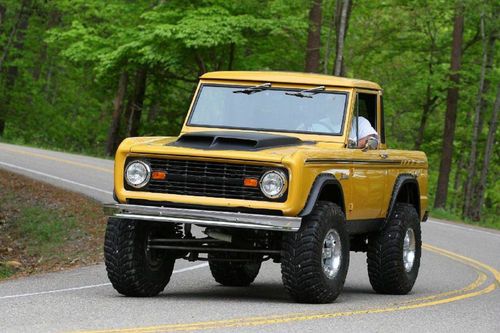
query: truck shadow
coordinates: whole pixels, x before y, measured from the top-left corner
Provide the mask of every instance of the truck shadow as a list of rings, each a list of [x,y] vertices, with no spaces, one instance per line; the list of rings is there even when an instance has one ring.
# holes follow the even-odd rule
[[[285,303],[290,303],[291,299],[282,285],[274,283],[255,283],[247,287],[230,287],[219,285],[210,285],[203,288],[199,287],[183,291],[177,289],[175,290],[168,290],[168,286],[165,290],[159,297],[164,297],[173,300],[199,300],[228,302],[232,300],[240,302],[262,302]]]
[[[164,297],[173,300],[187,300],[208,301],[212,302],[217,301],[225,302],[232,301],[238,302],[281,303],[285,303],[290,304],[294,302],[281,283],[255,283],[247,287],[229,287],[218,285],[211,285],[204,288],[198,287],[185,290],[169,290],[167,286],[166,290],[158,297]],[[341,303],[350,298],[359,295],[367,295],[374,296],[376,295],[372,289],[368,288],[345,287],[342,293],[335,303]]]

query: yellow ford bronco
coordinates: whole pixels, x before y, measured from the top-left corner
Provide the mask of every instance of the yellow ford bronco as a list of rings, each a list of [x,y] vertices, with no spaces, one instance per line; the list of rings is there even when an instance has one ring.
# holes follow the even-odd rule
[[[325,303],[334,301],[342,290],[348,269],[350,251],[366,251],[369,280],[375,292],[391,294],[406,294],[412,289],[418,274],[421,252],[421,222],[427,219],[427,159],[423,152],[389,149],[386,143],[381,86],[373,82],[314,74],[275,72],[213,72],[202,75],[179,137],[138,137],[125,139],[118,148],[115,159],[114,182],[115,203],[104,206],[109,215],[105,239],[105,262],[110,282],[119,293],[129,296],[153,296],[161,292],[169,282],[176,259],[207,260],[215,281],[226,286],[247,286],[255,280],[263,261],[270,260],[281,264],[282,282],[289,293],[296,302]]]

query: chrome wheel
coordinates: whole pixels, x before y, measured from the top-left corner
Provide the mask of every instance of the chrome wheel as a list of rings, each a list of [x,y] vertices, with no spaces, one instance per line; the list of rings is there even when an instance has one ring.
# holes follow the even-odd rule
[[[410,272],[413,267],[413,266],[415,259],[415,250],[416,246],[415,235],[414,231],[412,228],[408,228],[405,235],[404,239],[403,250],[403,257],[404,265],[406,272]]]
[[[342,252],[341,251],[341,244],[340,237],[336,230],[332,229],[326,234],[324,239],[322,253],[322,265],[324,273],[328,279],[332,279],[336,276],[340,268]]]

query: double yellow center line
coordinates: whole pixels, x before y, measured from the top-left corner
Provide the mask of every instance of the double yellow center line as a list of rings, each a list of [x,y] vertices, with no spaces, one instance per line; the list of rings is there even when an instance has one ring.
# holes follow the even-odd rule
[[[466,287],[451,291],[418,299],[412,300],[412,304],[405,303],[398,305],[386,307],[362,309],[349,311],[326,313],[297,313],[281,315],[240,318],[224,320],[177,324],[168,324],[155,326],[117,329],[96,330],[79,333],[101,333],[124,332],[152,333],[157,332],[170,332],[193,331],[216,329],[249,327],[278,324],[325,319],[329,319],[339,317],[346,317],[358,315],[384,313],[422,308],[445,304],[475,297],[489,293],[495,290],[500,283],[500,273],[492,267],[481,262],[428,244],[424,244],[423,248],[429,251],[466,265],[474,269],[478,274],[477,279]],[[493,276],[494,281],[482,289],[475,290],[487,281],[486,272]]]

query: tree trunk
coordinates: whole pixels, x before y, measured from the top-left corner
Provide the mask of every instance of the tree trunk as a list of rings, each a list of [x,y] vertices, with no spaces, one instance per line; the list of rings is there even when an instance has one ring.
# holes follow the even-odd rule
[[[346,39],[347,33],[349,29],[349,24],[352,10],[353,4],[353,0],[350,0],[349,3],[347,11],[347,14],[345,26],[344,40]],[[341,76],[345,77],[347,74],[346,62],[344,60],[345,58],[343,54],[342,58],[341,71],[340,76]]]
[[[5,5],[4,4],[0,4],[0,33],[3,33],[3,29],[2,28],[3,24],[5,21],[6,11],[7,9]]]
[[[467,174],[468,176],[464,188],[464,194],[463,217],[471,217],[471,211],[474,205],[473,194],[474,181],[476,178],[476,169],[478,140],[483,128],[483,120],[484,112],[487,103],[484,97],[489,88],[490,82],[488,78],[489,74],[492,69],[495,49],[496,35],[496,30],[492,30],[490,37],[486,40],[484,29],[484,14],[481,18],[481,32],[483,43],[483,56],[481,68],[481,72],[477,100],[476,104],[472,138],[471,143],[471,149],[469,157],[469,162],[467,168]]]
[[[152,103],[150,110],[149,110],[147,119],[148,123],[152,123],[155,122],[158,117],[159,112],[160,114],[161,106],[161,102],[159,96],[157,96],[157,97]]]
[[[110,156],[114,155],[115,152],[118,145],[119,130],[120,126],[120,121],[123,109],[123,105],[127,90],[128,80],[128,74],[125,69],[121,74],[119,80],[118,87],[113,104],[114,109],[113,109],[111,125],[108,134],[108,138],[106,148],[106,155]]]
[[[423,106],[422,114],[419,128],[417,133],[417,137],[415,141],[414,150],[419,150],[423,142],[424,138],[425,130],[427,123],[428,118],[430,114],[434,109],[436,105],[438,98],[437,96],[432,96],[432,88],[431,79],[434,72],[433,64],[434,62],[434,56],[436,49],[435,37],[432,33],[431,29],[429,29],[429,35],[430,43],[428,63],[427,65],[428,69],[429,78],[427,83],[425,99]]]
[[[27,29],[32,8],[32,0],[24,0],[21,4],[17,18],[15,23],[13,26],[6,44],[4,47],[0,61],[0,72],[9,53],[11,44],[13,44],[16,49],[20,50],[23,48],[25,31]],[[3,14],[4,16],[7,8],[3,7],[5,9]]]
[[[12,30],[1,58],[0,59],[0,72],[5,61],[10,47],[10,43],[12,43],[17,52],[21,53],[24,47],[25,31],[27,30],[31,13],[31,0],[24,0],[21,5],[21,6],[17,21]],[[18,74],[18,66],[10,66],[7,71],[6,80],[4,88],[5,92],[2,103],[0,103],[0,137],[3,136],[6,124],[6,117],[9,110],[11,95],[11,91],[14,87]],[[13,38],[15,35],[15,41]]]
[[[493,150],[495,142],[495,137],[497,129],[498,121],[498,115],[500,108],[500,83],[497,86],[497,92],[491,120],[486,143],[484,154],[483,164],[478,185],[475,192],[478,202],[471,208],[471,216],[474,221],[479,221],[482,207],[484,203],[484,197],[486,186],[491,157],[493,153]]]
[[[195,60],[197,64],[199,69],[198,76],[200,76],[207,72],[208,71],[205,63],[203,59],[199,53],[197,52],[199,51],[195,51]]]
[[[1,36],[4,32],[3,25],[5,21],[6,13],[7,9],[5,5],[1,4],[0,5],[0,34]],[[5,129],[5,125],[4,112],[6,111],[2,111],[2,106],[0,106],[0,138],[3,134]]]
[[[453,199],[451,207],[453,212],[454,211],[455,211],[459,204],[459,203],[462,199],[461,195],[460,197],[459,187],[461,183],[462,174],[462,170],[465,168],[466,162],[466,158],[465,154],[461,154],[460,157],[456,167],[455,176],[453,187],[453,188],[455,195]]]
[[[459,90],[458,86],[460,77],[459,72],[461,64],[461,55],[464,25],[463,4],[458,2],[455,12],[454,23],[452,47],[450,72],[450,86],[447,95],[447,108],[445,116],[445,125],[443,135],[443,141],[441,159],[435,200],[434,205],[435,208],[445,208],[447,199],[449,179],[452,161],[453,151],[453,146],[457,114],[457,110],[459,95]]]
[[[33,69],[32,77],[36,81],[38,81],[41,75],[43,66],[47,60],[47,49],[48,49],[47,45],[44,41],[40,48],[40,50],[38,58]],[[47,23],[45,30],[49,30],[57,26],[61,21],[61,13],[58,9],[54,9],[48,14],[48,18]]]
[[[337,32],[336,53],[334,70],[332,75],[338,76],[342,75],[343,69],[343,58],[345,37],[347,32],[347,28],[348,16],[350,4],[350,0],[343,0],[341,13],[340,17],[340,21]]]
[[[22,5],[16,22],[12,28],[6,43],[2,51],[2,54],[0,58],[0,71],[2,71],[3,65],[5,61],[7,58],[10,47],[13,41],[17,31],[19,23],[23,16],[24,6],[25,5]]]
[[[414,150],[420,150],[421,145],[423,142],[426,124],[429,116],[431,112],[434,108],[437,100],[437,96],[432,97],[431,92],[432,88],[430,84],[428,84],[426,94],[426,100],[423,106],[423,110],[422,114],[419,128],[417,133],[417,137],[415,141]]]
[[[229,59],[228,63],[227,70],[231,71],[233,68],[234,59],[235,55],[235,43],[231,43],[230,46],[229,55]]]
[[[145,67],[142,67],[137,70],[135,80],[134,93],[132,97],[131,103],[129,103],[130,110],[130,114],[128,122],[127,131],[127,136],[137,136],[141,118],[146,86],[147,71]]]
[[[306,50],[305,68],[305,72],[316,72],[319,70],[320,60],[321,33],[322,11],[322,4],[321,0],[312,0],[312,4],[311,8],[309,12],[309,27]]]
[[[147,122],[150,124],[154,123],[157,119],[162,109],[162,105],[163,95],[166,92],[165,89],[158,89],[159,86],[162,86],[162,84],[156,81],[153,86],[153,90],[150,97],[151,103],[151,105],[148,111],[147,118]],[[169,86],[168,81],[167,81],[163,83],[164,88],[165,87]]]
[[[335,27],[336,21],[336,16],[337,8],[340,3],[341,0],[337,0],[336,5],[332,13],[331,19],[329,25],[325,49],[325,52],[323,64],[323,74],[327,74],[328,72],[328,65],[330,57],[331,51],[332,33]]]

